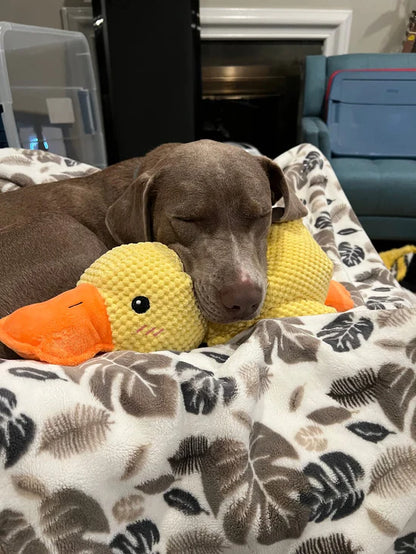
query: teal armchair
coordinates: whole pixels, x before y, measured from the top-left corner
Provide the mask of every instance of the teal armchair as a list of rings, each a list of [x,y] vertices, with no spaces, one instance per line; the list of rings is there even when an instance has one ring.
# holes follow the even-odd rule
[[[385,153],[381,156],[371,156],[357,152],[352,155],[337,154],[333,132],[328,128],[326,116],[326,98],[328,82],[332,75],[344,70],[382,69],[416,69],[416,53],[399,54],[349,54],[326,57],[321,55],[306,57],[301,132],[301,141],[310,143],[318,147],[329,160],[357,216],[370,238],[374,240],[397,240],[416,243],[416,114],[413,123],[414,133],[412,137],[414,154],[404,158],[398,156],[397,152],[391,156]],[[400,136],[401,128],[394,128],[394,122],[391,129],[392,135]],[[370,95],[367,102],[371,103]]]

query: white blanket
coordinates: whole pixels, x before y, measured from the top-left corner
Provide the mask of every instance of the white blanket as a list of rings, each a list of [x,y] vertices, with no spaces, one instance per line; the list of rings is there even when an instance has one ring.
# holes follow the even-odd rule
[[[311,145],[301,145],[276,158],[310,211],[304,222],[335,264],[335,277],[351,291],[356,307],[347,313],[263,321],[225,345],[186,352],[137,353],[118,352],[102,355],[76,367],[60,367],[37,362],[4,360],[0,365],[0,553],[81,553],[212,554],[251,553],[296,554],[416,553],[416,461],[416,297],[398,285],[381,261],[356,218],[327,160]],[[0,182],[5,189],[93,170],[52,155],[28,155],[26,150],[0,149]]]

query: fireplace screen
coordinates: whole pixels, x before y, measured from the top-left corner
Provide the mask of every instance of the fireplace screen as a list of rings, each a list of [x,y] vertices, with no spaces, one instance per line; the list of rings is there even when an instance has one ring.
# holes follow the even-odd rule
[[[203,40],[201,44],[202,90],[201,136],[215,140],[246,143],[255,147],[263,154],[273,158],[297,143],[297,137],[304,57],[310,54],[322,54],[322,41],[240,40]]]

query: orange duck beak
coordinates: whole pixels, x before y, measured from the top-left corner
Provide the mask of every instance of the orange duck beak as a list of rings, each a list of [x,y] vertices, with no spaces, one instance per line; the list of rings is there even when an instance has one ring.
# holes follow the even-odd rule
[[[112,340],[111,328],[103,298],[93,285],[84,283],[47,301],[22,307],[8,316],[0,319],[0,341],[24,358],[36,359],[45,362],[63,365],[75,365],[89,359],[99,352],[112,351],[114,347]]]

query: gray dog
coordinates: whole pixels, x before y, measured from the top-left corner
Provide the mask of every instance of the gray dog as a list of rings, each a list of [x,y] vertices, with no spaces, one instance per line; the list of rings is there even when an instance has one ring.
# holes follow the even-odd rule
[[[177,252],[193,280],[196,297],[204,316],[211,321],[226,322],[252,318],[257,315],[264,299],[266,287],[266,240],[271,221],[286,221],[304,216],[305,209],[288,185],[279,167],[266,157],[255,157],[238,147],[206,140],[182,144],[164,144],[143,157],[125,161],[88,176],[28,187],[0,195],[0,318],[25,304],[42,301],[75,286],[84,269],[108,249],[123,243],[146,241],[160,241]],[[272,210],[272,205],[282,197],[285,208]]]

